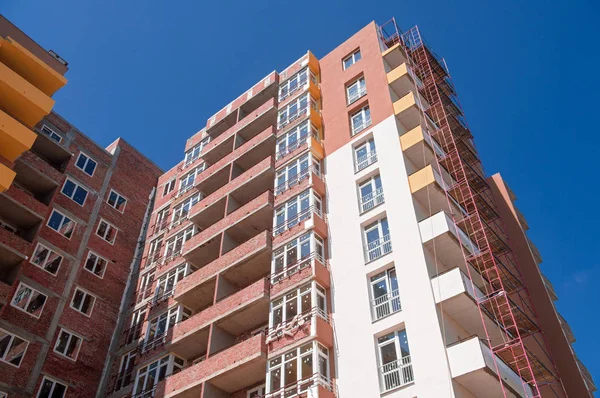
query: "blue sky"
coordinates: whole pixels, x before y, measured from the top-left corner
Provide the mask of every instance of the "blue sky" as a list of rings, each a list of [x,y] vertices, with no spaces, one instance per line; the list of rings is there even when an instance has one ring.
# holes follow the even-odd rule
[[[558,309],[569,322],[577,338],[576,350],[600,385],[600,359],[594,336],[600,324],[600,289],[594,286],[600,278],[600,259],[594,249],[599,249],[593,226],[600,223],[597,206],[599,190],[595,179],[599,150],[598,128],[590,123],[598,117],[600,82],[599,78],[600,4],[594,0],[418,1],[342,1],[312,2],[250,1],[168,1],[67,0],[39,1],[3,0],[0,11],[46,48],[51,48],[70,63],[69,84],[56,95],[56,110],[100,144],[107,145],[120,135],[166,170],[182,159],[185,139],[201,128],[209,117],[272,70],[281,70],[309,49],[320,58],[371,20],[383,23],[393,15],[404,30],[417,23],[430,45],[447,60],[487,173],[501,172],[519,198],[517,204],[530,222],[530,235],[545,258],[541,268],[554,284],[559,296]]]

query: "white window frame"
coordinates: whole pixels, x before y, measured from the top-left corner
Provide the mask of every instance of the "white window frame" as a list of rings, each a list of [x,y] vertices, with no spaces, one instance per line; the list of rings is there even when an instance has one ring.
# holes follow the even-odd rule
[[[125,210],[128,200],[127,198],[119,193],[113,189],[111,189],[108,196],[107,195],[106,203],[111,207],[123,214]],[[118,209],[117,206],[119,202],[119,198],[124,200],[122,209]],[[114,204],[111,204],[110,202],[112,194],[116,194],[116,198]]]
[[[367,212],[384,203],[385,201],[382,183],[380,174],[377,174],[361,182],[358,186],[358,193],[360,214]],[[363,194],[363,189],[368,187],[371,189],[370,193]],[[379,187],[377,187],[378,181],[379,183]]]
[[[281,109],[278,113],[278,117],[277,128],[280,129],[284,127],[289,124],[303,115],[308,113],[310,107],[318,111],[317,101],[313,99],[309,92],[307,92],[299,96],[295,99],[291,101]]]
[[[179,179],[179,186],[178,195],[182,195],[183,193],[187,192],[194,187],[197,176],[206,169],[206,163],[202,163],[202,164],[198,166],[191,171],[187,173]]]
[[[171,193],[175,188],[176,186],[176,182],[177,182],[176,178],[172,178],[172,179],[166,182],[163,186],[163,190],[162,197],[164,197]]]
[[[309,78],[316,84],[317,80],[315,74],[307,67],[303,68],[299,71],[293,75],[279,86],[279,102],[284,100],[297,91],[305,86]]]
[[[153,226],[152,235],[158,234],[159,233],[169,225],[169,221],[168,219],[171,214],[170,211],[170,206],[166,206],[158,211],[156,217],[156,219]]]
[[[41,317],[44,307],[48,300],[48,296],[36,289],[20,281],[19,284],[11,300],[11,306],[37,319]],[[44,301],[37,316],[27,310],[27,308],[31,303],[31,298],[34,292],[45,297]],[[22,287],[31,291],[28,295],[26,303],[24,309],[15,304],[15,299]]]
[[[164,300],[166,298],[171,296],[174,291],[176,286],[179,281],[183,279],[191,273],[191,267],[189,264],[185,263],[171,270],[167,273],[162,275],[158,278],[154,294],[154,301]]]
[[[1,332],[6,336],[10,336],[4,353],[0,352],[0,361],[18,369],[22,363],[27,351],[30,342],[19,336],[4,329],[0,328],[0,332]],[[21,357],[17,365],[7,360],[6,355],[10,353],[11,349],[15,343],[16,338],[22,341],[25,343],[25,347],[22,352]]]
[[[292,228],[305,220],[312,218],[312,214],[315,213],[321,217],[323,217],[322,212],[322,199],[313,189],[308,189],[291,198],[276,209],[274,213],[273,226],[273,235],[276,236]],[[296,210],[295,214],[291,214],[290,212],[294,207]]]
[[[208,137],[203,138],[200,142],[193,147],[187,151],[185,153],[184,159],[184,163],[183,168],[187,167],[193,163],[198,159],[199,159],[203,149],[210,141],[210,136],[206,136]]]
[[[88,291],[78,286],[76,286],[73,293],[70,304],[70,308],[71,308],[80,313],[88,317],[91,317],[97,298],[97,297]],[[81,308],[77,308],[74,303],[76,295],[79,290],[83,295],[82,300],[79,307],[83,307],[85,299],[89,296],[91,299],[91,303],[89,313],[84,312]]]
[[[350,124],[352,135],[353,136],[363,131],[371,126],[372,122],[369,105],[366,105],[357,111],[353,113],[350,117]],[[355,120],[359,120],[357,119],[360,118],[360,124],[355,123]]]
[[[148,320],[142,347],[140,350],[142,354],[147,351],[153,349],[156,345],[158,341],[165,338],[169,330],[179,323],[184,321],[193,315],[191,311],[182,305],[177,305]]]
[[[95,234],[102,239],[112,245],[116,242],[116,238],[118,234],[119,230],[115,225],[109,222],[102,218],[100,218],[100,220],[96,229]],[[112,241],[107,239],[106,237],[110,235],[109,232],[111,228],[115,231]],[[102,223],[105,223],[106,225],[104,236],[99,233]]]
[[[180,256],[184,247],[185,243],[195,235],[197,231],[196,225],[191,225],[184,230],[179,232],[173,236],[168,239],[165,245],[164,254],[165,260],[175,257]]]
[[[265,396],[266,392],[266,383],[248,390],[246,394],[247,398],[261,398]]]
[[[133,371],[135,368],[136,350],[132,350],[122,355],[120,360],[119,365],[118,371],[116,375],[115,386],[114,390],[117,391],[122,388],[129,385],[135,381],[135,376]],[[125,379],[129,375],[129,380]]]
[[[186,362],[183,358],[178,357],[172,354],[169,354],[154,361],[146,365],[139,367],[138,371],[136,372],[134,385],[132,391],[132,396],[149,397],[154,395],[146,395],[151,391],[155,389],[156,385],[166,377],[179,372],[185,368]],[[145,377],[151,372],[155,372],[152,378],[154,382],[151,386],[147,383],[150,378]],[[138,389],[138,386],[143,378],[141,389]],[[164,366],[164,371],[161,376],[161,371]]]
[[[79,354],[81,350],[84,340],[82,336],[61,327],[54,345],[53,350],[56,354],[65,358],[71,361],[76,362]],[[76,348],[74,359],[66,354],[73,338],[80,340]],[[60,342],[60,338],[63,332],[69,335],[65,348],[66,349],[65,353],[58,351],[58,346]]]
[[[44,376],[40,385],[36,398],[42,398],[41,394],[44,383],[46,380],[52,383],[54,383],[53,384],[50,391],[48,395],[48,398],[53,398],[54,390],[57,384],[58,384],[64,387],[64,392],[61,398],[64,398],[68,389],[68,385],[65,384],[47,376]]]
[[[75,163],[75,166],[91,177],[93,176],[98,165],[98,162],[96,161],[90,156],[86,153],[82,152],[80,152],[77,159]],[[85,170],[88,165],[90,162],[95,164],[91,174],[89,173]],[[82,156],[88,158],[84,161],[84,165],[82,167],[78,165],[78,164]]]
[[[308,320],[312,319],[317,315],[326,320],[328,319],[327,312],[327,305],[326,290],[316,282],[312,281],[297,288],[293,289],[282,296],[275,299],[270,302],[269,325],[270,336],[283,333],[283,331],[292,328],[299,327],[298,320],[300,315],[305,314],[301,319]],[[309,297],[309,308],[302,310],[303,298]],[[281,311],[281,321],[275,322],[275,311]],[[295,309],[295,314],[291,316],[287,314],[291,308]]]
[[[324,264],[324,241],[319,235],[312,231],[310,231],[302,235],[273,250],[271,265],[271,283],[275,284],[279,282],[283,279],[292,275],[304,268],[310,265],[309,259],[314,258]]]
[[[184,201],[174,207],[171,218],[171,224],[170,222],[171,227],[178,225],[182,222],[187,219],[189,212],[193,206],[202,200],[202,193],[198,192],[200,193],[191,196]]]
[[[367,94],[366,81],[363,75],[350,84],[346,86],[346,91],[347,105],[350,105],[366,95]]]
[[[139,341],[140,337],[142,337],[144,332],[143,327],[145,320],[146,322],[147,310],[145,306],[133,312],[131,318],[130,327],[126,331],[126,344],[129,344],[134,341]]]
[[[46,224],[48,228],[49,228],[65,238],[70,240],[74,233],[77,226],[77,222],[54,208],[53,208],[51,213]],[[61,221],[60,221],[58,229],[53,228],[50,224],[52,217],[56,213],[62,217]],[[66,225],[65,220],[69,220],[73,226],[68,236],[59,230]]]
[[[288,163],[279,170],[276,174],[274,191],[276,195],[280,194],[290,188],[298,184],[302,180],[310,176],[310,172],[312,172],[319,176],[321,175],[321,165],[320,160],[316,159],[311,153],[308,153]]]
[[[349,68],[356,63],[362,59],[360,48],[356,49],[352,53],[347,56],[343,58],[342,63],[343,69],[345,70]],[[346,61],[350,61],[352,62],[348,64],[348,66]]]
[[[319,140],[319,133],[317,128],[312,124],[310,120],[306,120],[299,124],[284,134],[277,141],[276,148],[276,159],[280,159],[292,152],[306,143],[309,137],[312,137]]]
[[[67,177],[65,180],[61,189],[61,194],[70,199],[77,204],[82,207],[84,207],[88,194],[89,196],[89,191],[80,184],[71,178]],[[78,188],[86,192],[82,203],[77,202],[74,198]],[[66,186],[68,182],[72,183],[74,186],[71,196],[64,192]]]
[[[401,311],[401,305],[399,293],[397,272],[394,266],[384,270],[374,275],[369,278],[370,294],[372,302],[371,308],[373,321],[376,321],[397,312]],[[378,297],[375,297],[375,292],[376,288],[380,283],[384,284],[386,293]],[[395,287],[393,280],[395,279]]]
[[[365,244],[365,256],[366,262],[370,262],[384,256],[392,251],[391,235],[389,229],[389,223],[386,216],[364,227],[363,229],[363,233]],[[369,232],[373,231],[378,230],[378,238],[369,243],[368,236]],[[384,221],[387,225],[387,235],[383,225]]]
[[[104,276],[109,262],[107,259],[102,256],[91,250],[89,250],[86,259],[85,263],[83,264],[83,268],[97,277],[101,279],[103,279]],[[94,271],[97,269],[99,261],[100,262],[104,262],[104,267],[102,270],[101,275],[99,275]],[[89,261],[92,256],[96,257],[95,258],[93,268],[91,271],[87,266],[87,265]]]
[[[152,297],[153,297],[153,292],[152,288],[155,278],[155,268],[151,268],[150,271],[143,273],[140,278],[140,282],[139,287],[137,292],[138,296],[136,300],[136,304],[141,302]]]
[[[48,273],[53,276],[56,276],[58,273],[64,257],[40,242],[38,242],[29,261],[32,264]],[[46,267],[49,263],[49,259],[52,255],[56,255],[58,259],[59,257],[57,268],[55,273],[50,272]],[[33,261],[37,258],[36,253],[41,250],[47,250],[47,252],[43,259],[42,258],[39,264]],[[53,259],[50,263],[53,263],[57,259]]]
[[[377,161],[377,153],[374,138],[370,138],[359,144],[354,148],[355,168],[355,173],[359,172]],[[366,153],[363,155],[359,155],[359,152],[364,149]]]
[[[377,348],[377,358],[380,381],[381,391],[386,392],[396,388],[404,386],[414,382],[414,374],[412,369],[409,344],[406,333],[406,329],[399,329],[377,338],[376,342]],[[394,361],[383,364],[382,348],[393,344],[397,359]],[[404,355],[400,341],[402,337],[406,338],[406,346],[408,350],[408,355]],[[390,339],[382,341],[383,338],[394,336]]]
[[[60,143],[62,142],[62,136],[57,133],[51,128],[44,124],[41,128],[41,131],[45,134],[51,139],[55,142]],[[58,140],[55,139],[58,138]]]

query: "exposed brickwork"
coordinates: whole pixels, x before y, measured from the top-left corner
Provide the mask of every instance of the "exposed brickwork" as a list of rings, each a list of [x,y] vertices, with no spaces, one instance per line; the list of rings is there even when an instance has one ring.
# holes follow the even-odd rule
[[[38,171],[43,177],[42,178],[46,177],[50,179],[58,185],[62,186],[62,182],[64,178],[64,176],[61,171],[58,170],[52,166],[33,152],[27,151],[22,154],[18,161],[23,162],[30,166],[34,169]]]
[[[13,184],[3,194],[27,209],[35,215],[43,218],[47,211],[48,207],[44,204],[36,199],[32,195]]]

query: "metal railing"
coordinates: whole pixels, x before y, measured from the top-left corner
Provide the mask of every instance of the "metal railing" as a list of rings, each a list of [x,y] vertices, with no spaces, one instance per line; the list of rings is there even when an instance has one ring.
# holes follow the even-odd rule
[[[313,387],[322,386],[327,390],[332,391],[332,384],[330,380],[319,373],[314,373],[314,374],[301,380],[289,384],[277,390],[268,393],[260,398],[290,398],[306,394],[307,390]]]
[[[329,322],[329,318],[327,313],[321,309],[315,306],[308,310],[296,315],[290,319],[282,322],[267,329],[267,342],[287,334],[291,334],[292,331],[301,327],[308,322],[310,322],[317,315],[327,322]]]
[[[286,265],[285,269],[279,272],[271,274],[270,279],[271,285],[275,285],[284,279],[293,275],[305,268],[309,267],[313,259],[320,261],[321,263],[325,265],[325,261],[321,255],[315,251],[293,263]]]
[[[366,261],[369,262],[373,261],[391,252],[392,251],[392,247],[390,235],[388,234],[371,242],[370,242],[365,245],[366,251]]]
[[[174,295],[175,287],[174,285],[172,288],[163,292],[159,294],[155,294],[155,296],[152,300],[151,302],[151,306],[155,306],[160,303],[167,300]],[[158,293],[158,292],[159,291],[155,292]]]
[[[322,218],[323,218],[322,210],[313,205],[301,211],[281,224],[274,226],[273,231],[273,237],[278,235],[297,225],[303,221],[311,218],[312,212]]]
[[[298,140],[291,144],[289,144],[285,147],[277,152],[276,155],[276,160],[278,160],[284,157],[306,143],[307,142],[309,137],[311,137],[317,141],[319,141],[319,139],[315,133],[314,132],[310,134],[305,136],[301,136]]]
[[[124,338],[123,344],[121,344],[121,347],[129,344],[137,340],[141,337],[142,333],[142,330],[143,322],[137,323],[139,324],[134,325],[127,329],[123,332]]]
[[[390,292],[373,300],[372,301],[373,316],[374,320],[378,320],[401,310],[401,305],[398,290],[394,290]]]
[[[364,213],[385,202],[382,186],[373,192],[363,195],[360,199],[360,206],[361,214]]]
[[[165,343],[168,330],[165,330],[164,332],[156,336],[152,339],[148,341],[144,340],[139,343],[137,349],[138,353],[141,355],[152,350],[161,346]]]
[[[352,123],[352,135],[354,135],[367,128],[371,125],[371,117],[370,115],[368,116],[362,117],[360,123]]]
[[[301,181],[306,178],[308,178],[311,172],[320,177],[321,175],[319,170],[315,166],[311,166],[304,170],[302,170],[295,176],[290,179],[288,179],[284,182],[275,187],[275,195],[278,195],[291,188],[297,185]]]
[[[124,373],[118,373],[112,377],[112,384],[111,382],[112,387],[108,391],[108,396],[133,384],[135,380],[133,369],[129,371]]]
[[[305,85],[308,81],[308,72],[307,74],[298,76],[300,77],[295,88],[289,89],[284,93],[280,92],[279,95],[279,102],[283,101],[297,91],[304,88]],[[287,81],[286,83],[283,84],[287,84]]]
[[[167,229],[169,224],[168,219],[171,213],[167,213],[164,217],[160,222],[156,222],[149,227],[149,236],[153,236],[158,234],[164,230]]]
[[[151,398],[155,396],[156,389],[156,385],[154,385],[154,386],[131,396],[131,398]]]
[[[367,93],[366,87],[364,84],[363,86],[358,88],[357,90],[350,94],[348,94],[347,105],[349,105],[355,102],[362,97]]]
[[[410,356],[407,356],[392,362],[380,366],[379,370],[382,392],[386,392],[396,388],[404,386],[414,381],[414,376]]]
[[[377,162],[377,154],[375,150],[373,150],[364,155],[357,157],[355,164],[355,171],[358,172],[362,170],[372,164],[376,162]]]
[[[280,129],[284,127],[300,117],[308,113],[308,112],[310,105],[311,104],[307,103],[306,107],[302,109],[298,109],[294,114],[288,114],[285,119],[278,121],[277,128]]]

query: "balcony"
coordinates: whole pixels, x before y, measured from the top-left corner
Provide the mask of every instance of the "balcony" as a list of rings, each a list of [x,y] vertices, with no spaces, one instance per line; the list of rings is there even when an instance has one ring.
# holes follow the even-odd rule
[[[423,83],[415,75],[412,69],[405,63],[403,63],[388,73],[387,74],[387,80],[389,85],[399,98],[401,98],[406,95],[419,89],[423,88]]]
[[[314,252],[292,264],[288,264],[283,270],[271,274],[270,279],[271,286],[270,289],[271,296],[276,296],[281,292],[286,291],[292,288],[300,285],[310,280],[314,280],[327,290],[330,286],[330,275],[327,263],[318,253]]]
[[[294,217],[287,219],[284,223],[273,226],[273,241],[274,245],[281,243],[310,229],[314,229],[319,236],[326,238],[328,234],[328,231],[324,216],[321,210],[313,205],[302,211]]]
[[[57,142],[36,128],[37,137],[32,146],[32,150],[46,159],[52,164],[59,167],[70,159],[73,155],[69,149],[61,143]]]
[[[318,129],[322,129],[322,120],[321,113],[313,108],[312,106],[308,105],[307,108],[301,109],[295,114],[289,116],[286,120],[278,122],[277,128],[278,132],[278,137],[285,133],[282,131],[288,131],[299,124],[304,121],[308,118],[313,125]]]
[[[412,194],[416,201],[420,203],[427,213],[418,215],[418,221],[421,221],[432,213],[436,213],[441,211],[452,212],[455,214],[464,214],[463,210],[454,199],[450,196],[450,206],[448,197],[446,195],[446,190],[453,185],[453,179],[442,167],[441,170],[444,175],[443,178],[434,166],[430,165],[414,173],[409,176],[409,184]]]
[[[414,165],[416,169],[421,169],[426,166],[434,163],[436,155],[440,158],[447,156],[440,146],[420,125],[400,136],[400,141],[403,152],[406,158]]]
[[[37,137],[34,132],[1,110],[0,111],[0,146],[2,149],[2,156],[12,162],[13,162],[24,152],[30,149]]]
[[[419,222],[419,226],[422,242],[427,250],[433,251],[434,241],[437,257],[444,265],[464,264],[464,258],[462,248],[463,246],[467,254],[477,253],[479,249],[461,229],[457,228],[450,216],[443,211],[441,211]]]
[[[18,226],[23,225],[24,229],[28,229],[43,221],[48,211],[48,206],[40,201],[41,198],[37,197],[31,192],[22,187],[18,183],[14,183],[9,189],[0,195],[0,217],[8,220],[11,218],[20,220],[11,224]],[[11,212],[10,216],[4,213]]]
[[[32,250],[32,245],[26,240],[11,231],[4,228],[0,227],[0,280],[8,284],[12,284],[15,280],[18,268],[22,261],[27,260]]]
[[[12,286],[9,284],[0,281],[0,305],[6,305],[9,301],[10,295],[12,291]],[[0,251],[2,250],[0,246]],[[0,280],[2,279],[1,277]]]
[[[36,154],[31,151],[26,151],[15,163],[14,170],[17,174],[14,181],[37,196],[44,197],[49,194],[62,183],[64,176],[62,172],[53,167],[45,160],[41,158]]]
[[[476,336],[451,344],[447,349],[448,358],[451,374],[454,380],[463,386],[475,396],[490,398],[518,398],[533,397],[534,393],[529,385],[525,384],[521,378],[512,369],[490,350],[488,346]],[[500,385],[496,365],[504,384],[506,395],[503,394],[503,389]]]
[[[359,205],[360,213],[362,214],[384,203],[385,201],[384,197],[383,188],[381,187],[375,190],[375,191],[365,195],[359,198]]]
[[[274,99],[271,99],[258,108],[239,122],[234,125],[218,137],[211,141],[202,151],[202,159],[209,164],[214,164],[229,154],[247,141],[251,139],[259,133],[265,130],[276,122],[277,108]]]
[[[270,356],[274,353],[284,351],[288,349],[297,342],[304,342],[312,337],[327,348],[333,348],[333,329],[331,325],[329,315],[320,310],[317,306],[303,313],[297,315],[291,319],[268,329],[267,340]]]
[[[569,324],[568,323],[561,314],[557,311],[557,315],[564,333],[569,343],[572,344],[576,342],[576,339],[572,330]]]
[[[405,49],[398,43],[384,51],[382,54],[382,57],[392,70],[407,62],[409,58],[406,56]]]
[[[193,237],[184,244],[183,256],[198,268],[205,265],[254,237],[261,232],[272,228],[273,201],[272,192],[268,191],[245,205],[237,209],[226,217]]]
[[[158,384],[157,388],[158,396],[184,398],[198,397],[203,383],[208,382],[217,388],[229,394],[240,390],[264,380],[265,374],[267,350],[265,335],[261,333],[251,337],[211,356],[205,360],[194,364]]]
[[[547,277],[540,271],[544,284],[551,300],[554,301],[558,300],[558,297],[553,285]]]
[[[324,155],[324,152],[322,144],[314,134],[297,141],[292,145],[289,145],[276,153],[276,169],[291,159],[302,154],[307,150],[312,152],[318,159],[323,159]]]
[[[582,375],[587,388],[592,393],[596,391],[597,389],[590,372],[589,371],[585,365],[577,358],[577,363],[579,370]]]
[[[322,197],[326,195],[325,185],[322,174],[313,166],[310,167],[302,171],[294,177],[285,181],[275,187],[276,205],[278,206],[307,189],[312,188]]]
[[[405,356],[397,360],[387,363],[383,365],[379,366],[379,375],[381,392],[384,393],[410,384],[414,382],[414,374],[410,356]]]
[[[527,239],[530,250],[533,257],[537,265],[541,264],[542,262],[543,261],[538,248],[537,247],[531,240],[527,235]]]
[[[335,395],[331,381],[326,379],[321,374],[316,373],[309,377],[304,379],[303,379],[272,392],[265,395],[264,398],[302,397],[319,398],[335,398]]]
[[[285,106],[294,99],[300,95],[308,91],[310,93],[311,97],[318,101],[321,97],[321,92],[319,86],[309,75],[307,81],[302,84],[297,86],[295,90],[288,91],[286,96],[282,98],[280,95],[279,100],[279,109]]]
[[[13,181],[15,177],[16,173],[12,170],[13,164],[5,159],[0,159],[0,192],[2,192],[9,188]]]
[[[237,286],[244,286],[267,275],[270,271],[271,249],[271,235],[270,231],[265,231],[234,249],[177,283],[174,295],[174,300],[189,308],[202,308],[211,304],[214,298],[217,274],[221,274],[227,280]]]
[[[380,238],[367,243],[365,246],[365,262],[368,263],[372,262],[392,252],[392,245],[390,235],[388,234]]]
[[[394,114],[399,121],[407,130],[411,130],[420,125],[424,112],[429,106],[423,98],[418,94],[410,92],[393,103]]]
[[[355,173],[357,173],[366,168],[372,164],[376,163],[378,159],[376,150],[372,150],[361,156],[356,158],[355,163]]]

